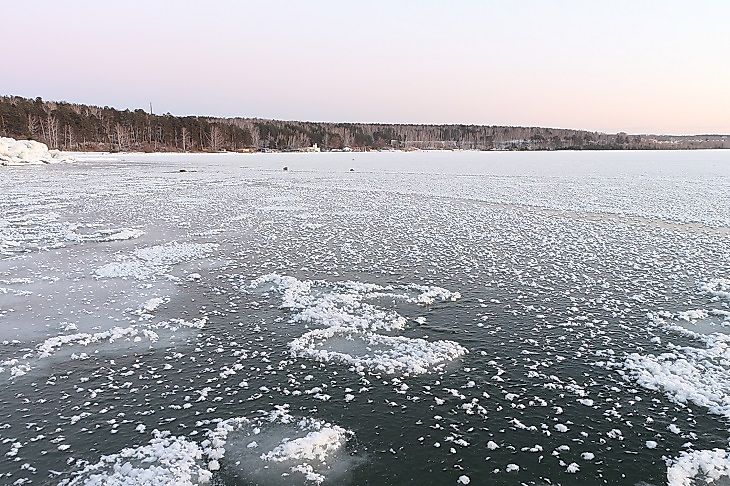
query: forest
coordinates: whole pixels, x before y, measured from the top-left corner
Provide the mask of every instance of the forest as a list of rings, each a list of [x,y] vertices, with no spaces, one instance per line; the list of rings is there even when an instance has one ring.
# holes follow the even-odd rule
[[[177,152],[262,151],[293,151],[304,150],[316,144],[322,150],[413,150],[417,149],[522,150],[578,150],[730,148],[730,137],[723,135],[697,135],[687,136],[611,134],[580,130],[551,128],[471,125],[384,124],[287,121],[252,118],[222,118],[149,113],[141,109],[127,110],[12,96],[1,96],[0,101],[0,135],[17,139],[33,139],[47,144],[49,148],[72,151],[173,151]]]

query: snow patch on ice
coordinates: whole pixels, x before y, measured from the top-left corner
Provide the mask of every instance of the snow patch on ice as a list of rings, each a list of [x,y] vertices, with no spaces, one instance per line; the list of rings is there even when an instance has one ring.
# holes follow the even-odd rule
[[[125,257],[118,261],[107,264],[97,269],[95,273],[98,278],[133,278],[141,280],[149,279],[155,276],[167,273],[171,271],[172,266],[210,256],[214,250],[218,248],[218,244],[210,243],[180,243],[174,242],[135,250],[131,256]]]
[[[682,452],[678,458],[668,461],[667,480],[669,486],[692,486],[696,484],[695,479],[700,479],[705,483],[712,483],[721,478],[730,476],[730,452],[720,448],[716,449],[687,452]]]
[[[276,406],[272,412],[262,412],[253,417],[239,417],[219,422],[216,428],[208,433],[208,437],[202,444],[207,458],[214,469],[223,468],[227,473],[236,475],[257,484],[281,484],[282,478],[293,474],[308,483],[320,484],[326,480],[335,480],[349,469],[351,459],[345,449],[346,442],[354,435],[350,431],[325,421],[310,417],[295,417],[289,413],[288,405]]]
[[[292,341],[289,346],[292,355],[322,362],[337,362],[352,366],[357,373],[420,374],[432,371],[469,352],[454,341],[428,341],[424,339],[379,334],[375,331],[399,331],[405,329],[408,320],[395,311],[383,308],[374,303],[384,298],[422,306],[432,305],[438,301],[453,301],[460,298],[460,294],[439,287],[415,285],[387,286],[361,282],[329,282],[318,280],[300,280],[294,277],[271,274],[254,279],[247,288],[261,292],[275,291],[281,295],[283,308],[294,311],[291,321],[319,325],[325,328],[310,331]]]
[[[97,463],[88,465],[74,474],[73,478],[62,481],[59,486],[164,486],[170,485],[191,486],[209,482],[212,475],[202,464],[203,451],[197,444],[182,437],[171,436],[169,432],[161,432],[154,430],[154,436],[147,445],[125,448],[118,453],[102,457]]]
[[[316,360],[322,362],[338,362],[352,366],[360,374],[368,372],[392,374],[397,373],[414,374],[423,374],[438,368],[469,352],[456,342],[446,340],[428,341],[423,339],[398,336],[388,336],[348,327],[335,326],[324,329],[313,330],[292,341],[289,345],[292,355]]]
[[[650,390],[662,392],[672,401],[682,405],[693,404],[705,408],[711,413],[730,419],[730,370],[727,365],[730,361],[730,335],[719,332],[704,334],[690,330],[676,324],[679,320],[692,323],[705,320],[711,315],[729,316],[722,310],[692,309],[674,314],[665,311],[648,315],[651,322],[668,333],[690,338],[705,346],[683,346],[667,342],[667,353],[642,355],[635,352],[627,356],[623,364],[623,373],[640,385]],[[684,451],[676,458],[667,460],[667,479],[669,486],[692,486],[698,479],[702,484],[712,483],[722,477],[730,477],[730,452],[718,448],[713,450]],[[699,285],[699,290],[710,294],[716,299],[730,299],[730,279],[715,279]],[[646,441],[646,447],[652,449],[657,447],[656,441]],[[670,431],[680,431],[675,425]]]

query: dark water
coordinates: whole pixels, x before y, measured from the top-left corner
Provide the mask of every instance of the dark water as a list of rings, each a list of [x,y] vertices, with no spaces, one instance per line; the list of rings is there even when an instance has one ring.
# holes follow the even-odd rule
[[[3,237],[21,244],[3,247],[0,281],[0,361],[18,358],[30,369],[11,379],[12,364],[3,365],[0,405],[0,484],[56,484],[104,455],[147,443],[154,428],[199,442],[217,420],[250,416],[286,403],[296,417],[316,417],[354,432],[325,484],[454,484],[464,474],[475,484],[666,484],[668,460],[683,451],[728,447],[728,421],[691,402],[681,405],[659,390],[646,389],[619,372],[628,353],[661,354],[669,344],[694,345],[692,337],[668,334],[651,323],[646,313],[723,306],[697,289],[698,282],[730,276],[728,241],[722,220],[698,208],[691,226],[668,209],[666,217],[566,210],[547,193],[529,195],[544,202],[540,207],[525,206],[508,190],[476,200],[459,194],[478,191],[484,175],[452,177],[452,194],[429,193],[430,184],[443,186],[445,175],[412,175],[420,193],[395,193],[382,173],[352,175],[306,158],[307,172],[278,173],[277,161],[265,160],[248,169],[246,157],[224,161],[169,156],[165,163],[141,157],[132,162],[97,161],[2,174],[6,228]],[[371,301],[379,310],[394,311],[408,320],[405,330],[384,334],[456,342],[469,353],[424,374],[356,372],[346,364],[291,357],[288,344],[319,324],[294,321],[299,311],[281,308],[282,295],[275,291],[263,293],[248,288],[250,281],[270,273],[293,276],[302,281],[370,283],[398,288],[411,284],[438,286],[461,294],[461,298],[423,305],[387,298]],[[157,341],[124,339],[62,346],[47,357],[38,357],[36,346],[49,337],[204,318],[204,327],[157,328]],[[201,255],[154,263],[134,256],[134,249],[174,243],[216,244]],[[300,476],[249,476],[223,457],[214,484],[306,484]],[[663,187],[678,195],[686,179],[656,178],[637,190],[607,194],[611,199],[650,198]],[[114,261],[135,262],[146,268],[144,277],[102,278],[95,271]],[[79,240],[71,234],[92,234],[99,229],[139,228],[144,235],[122,241]],[[574,187],[600,200],[615,180],[606,175]],[[154,296],[167,300],[147,316],[139,316],[139,307]],[[19,219],[33,213],[57,214],[44,223]],[[181,163],[200,172],[175,173]],[[406,173],[418,165],[411,167],[394,165],[391,171]],[[231,442],[230,458],[243,446]],[[520,185],[520,173],[509,184]]]

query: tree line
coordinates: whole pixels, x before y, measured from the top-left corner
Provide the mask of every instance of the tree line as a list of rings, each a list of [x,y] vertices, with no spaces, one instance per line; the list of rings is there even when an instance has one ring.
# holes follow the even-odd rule
[[[729,148],[730,140],[723,136],[665,137],[605,133],[566,129],[473,125],[380,124],[368,123],[331,123],[271,120],[252,118],[221,118],[193,116],[156,115],[140,109],[128,110],[10,96],[1,96],[0,101],[0,136],[41,141],[51,148],[75,151],[178,151],[186,152],[217,151],[301,150],[316,144],[323,150],[424,149],[522,150],[692,148]]]

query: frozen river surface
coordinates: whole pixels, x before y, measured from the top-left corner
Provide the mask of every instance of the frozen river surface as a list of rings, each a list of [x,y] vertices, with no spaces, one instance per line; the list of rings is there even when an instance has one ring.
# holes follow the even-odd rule
[[[728,485],[730,477],[730,152],[723,151],[511,153],[433,152],[346,154],[152,154],[78,155],[75,163],[0,169],[0,485],[281,485],[532,484]]]

